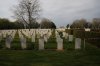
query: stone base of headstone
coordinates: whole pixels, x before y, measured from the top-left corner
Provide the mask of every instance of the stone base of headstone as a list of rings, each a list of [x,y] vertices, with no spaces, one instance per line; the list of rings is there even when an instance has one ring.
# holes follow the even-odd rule
[[[80,38],[76,38],[75,41],[75,49],[81,49],[81,39]]]
[[[41,38],[39,40],[39,50],[44,50],[44,40],[45,39]]]
[[[69,41],[72,42],[73,40],[73,35],[69,35]]]

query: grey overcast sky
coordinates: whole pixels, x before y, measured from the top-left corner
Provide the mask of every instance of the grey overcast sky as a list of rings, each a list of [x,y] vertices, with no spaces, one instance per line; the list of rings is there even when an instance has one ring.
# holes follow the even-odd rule
[[[88,20],[92,20],[94,18],[100,18],[100,0],[40,0],[40,4],[42,9],[42,12],[41,17],[49,18],[50,19],[58,26],[65,26],[69,23],[72,23],[74,20],[84,18]],[[0,0],[0,17],[5,18],[10,18],[8,19],[13,20],[12,16],[13,14],[11,10],[12,6],[17,4],[17,0]]]

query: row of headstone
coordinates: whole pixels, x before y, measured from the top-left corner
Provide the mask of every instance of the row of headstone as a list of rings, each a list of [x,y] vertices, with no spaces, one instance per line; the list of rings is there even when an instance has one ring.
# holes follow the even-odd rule
[[[24,35],[29,36],[27,37],[31,37],[33,43],[34,42],[35,42],[36,35],[39,40],[39,50],[43,50],[44,48],[44,42],[48,42],[48,40],[52,33],[51,34],[51,30],[46,30],[46,31],[39,29],[41,30],[29,30],[31,31],[27,30],[18,30],[18,32],[21,44],[22,49],[26,49],[27,48],[26,39]],[[13,41],[15,34],[17,31],[13,31],[15,30],[11,31],[10,30],[8,31],[4,31],[1,33],[0,31],[0,36],[1,36],[3,32],[6,36],[6,47],[9,48],[11,47],[11,42]],[[57,30],[55,34],[56,34],[57,50],[63,50],[63,40],[60,36],[58,32],[57,34]],[[81,39],[77,38],[75,40],[75,49],[80,49],[81,47]],[[73,35],[68,35],[68,33],[64,32],[63,31],[63,36],[66,40],[67,39],[72,42],[73,40]]]
[[[63,40],[57,32],[56,33],[56,38],[57,46],[57,50],[63,50]],[[44,48],[44,41],[47,42],[48,38],[47,34],[44,34],[44,39],[43,37],[39,38],[39,50],[43,50]],[[81,39],[80,38],[76,38],[75,41],[75,49],[81,49]],[[73,40],[73,35],[67,35],[69,34],[64,32],[63,35],[64,38],[65,36],[65,39],[69,38],[69,41],[72,42]],[[41,34],[41,36],[42,36],[42,35]]]
[[[63,40],[57,32],[56,36],[57,48],[57,50],[63,50]],[[39,50],[43,50],[44,48],[44,41],[47,41],[47,37],[45,35],[45,39],[43,35],[38,35],[40,36],[39,41]]]
[[[29,29],[24,29],[22,30],[21,30],[23,34],[29,38],[31,38],[32,42],[35,42],[36,35],[39,34],[44,35],[44,38],[47,43],[47,39],[51,36],[51,30],[49,29],[33,29],[27,30]]]
[[[10,34],[16,31],[17,30],[0,30],[0,33],[2,33],[2,37],[5,38],[7,37],[5,36],[12,35]]]
[[[27,30],[19,30],[19,35],[21,43],[22,48],[25,49],[26,47],[26,42],[25,44],[26,41],[24,37],[21,33],[22,33],[28,37],[29,39],[29,32],[31,37],[32,42],[36,42],[35,41],[36,34],[38,39],[39,39],[39,50],[45,49],[44,48],[44,41],[47,42],[50,35],[49,33],[48,35],[48,30],[44,31],[44,30],[37,29],[39,30],[29,30],[31,31]],[[49,31],[50,31],[50,30],[49,29]]]

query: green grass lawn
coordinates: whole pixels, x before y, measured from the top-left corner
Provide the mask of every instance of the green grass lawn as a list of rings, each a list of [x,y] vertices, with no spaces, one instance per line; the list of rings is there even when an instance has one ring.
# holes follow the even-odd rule
[[[86,47],[84,50],[83,48],[80,50],[75,50],[74,47],[74,42],[69,42],[66,40],[64,40],[64,50],[62,51],[57,51],[56,49],[56,45],[55,38],[52,38],[47,41],[49,42],[45,44],[45,50],[39,51],[38,48],[38,41],[37,39],[36,43],[31,43],[29,39],[27,42],[27,43],[31,45],[29,46],[28,44],[29,49],[27,50],[21,50],[20,47],[21,49],[20,44],[18,38],[15,38],[13,42],[12,43],[12,49],[2,49],[0,51],[0,66],[100,66],[100,49],[92,45],[87,43],[86,46]],[[3,39],[0,45],[1,49],[2,48],[2,45],[4,48],[4,41]],[[31,48],[33,50],[28,50]],[[35,47],[30,47],[32,46],[33,46]],[[53,49],[55,50],[52,50]]]
[[[89,45],[91,47],[88,47],[84,50],[67,50],[67,49],[63,51],[45,50],[41,51],[33,50],[0,50],[0,66],[100,66],[100,49],[97,48],[93,46]]]

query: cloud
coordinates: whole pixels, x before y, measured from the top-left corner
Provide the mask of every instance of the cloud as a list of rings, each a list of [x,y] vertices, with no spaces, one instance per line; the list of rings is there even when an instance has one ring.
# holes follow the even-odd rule
[[[12,20],[13,18],[12,17],[13,13],[12,13],[11,9],[13,6],[14,5],[18,2],[15,0],[0,0],[0,17],[3,18],[8,18]]]
[[[100,17],[99,13],[100,15],[100,8],[99,10],[100,7],[99,2],[100,4],[100,0],[39,0],[41,1],[43,5],[42,5],[44,10],[43,13],[43,17],[46,17],[52,19],[57,25],[58,26],[64,25],[64,26],[69,23],[72,22],[74,21],[72,20],[81,19],[79,18],[84,18],[89,20],[96,17]]]
[[[68,23],[72,23],[74,20],[84,18],[88,20],[92,20],[91,19],[96,17],[100,18],[100,0],[40,0],[40,4],[42,9],[42,13],[41,17],[45,17],[50,19],[58,26],[66,26]],[[13,19],[11,16],[13,15],[11,10],[10,10],[12,6],[16,4],[17,0],[0,0],[0,17],[4,17],[6,18]]]

